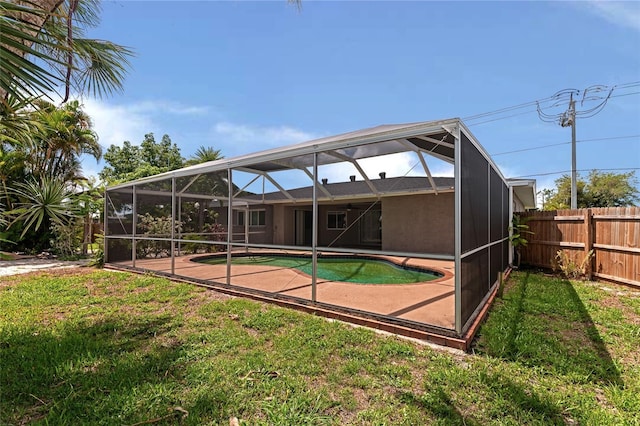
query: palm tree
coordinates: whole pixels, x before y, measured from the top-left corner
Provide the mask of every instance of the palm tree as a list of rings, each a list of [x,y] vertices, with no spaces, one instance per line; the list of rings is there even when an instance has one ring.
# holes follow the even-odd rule
[[[30,171],[32,175],[37,177],[43,175],[63,177],[67,181],[74,181],[81,178],[79,157],[83,154],[88,154],[99,160],[102,154],[102,149],[98,141],[98,136],[92,129],[92,124],[89,116],[82,110],[79,102],[75,100],[57,108],[53,104],[43,101],[36,102],[39,109],[34,112],[35,119],[40,125],[40,130],[31,139],[31,143],[27,144],[30,158]]]
[[[187,166],[223,159],[225,157],[221,154],[221,150],[217,150],[211,147],[200,146],[195,152],[185,163],[186,167]]]
[[[85,38],[86,29],[97,26],[100,8],[98,0],[26,0],[10,1],[0,0],[0,100],[5,100],[9,94],[22,101],[53,91],[60,85],[64,86],[64,101],[68,100],[71,89],[98,96],[108,94],[121,89],[132,51],[127,48],[108,41]]]

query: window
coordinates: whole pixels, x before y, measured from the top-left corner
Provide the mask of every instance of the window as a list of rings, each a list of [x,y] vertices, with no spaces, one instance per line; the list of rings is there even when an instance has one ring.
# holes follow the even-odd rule
[[[249,213],[249,226],[265,226],[266,224],[266,214],[265,210],[250,210]]]
[[[346,212],[328,212],[327,221],[327,229],[332,230],[337,230],[346,229],[347,223]]]
[[[245,223],[245,212],[243,211],[236,211],[235,221],[234,225],[243,226]]]

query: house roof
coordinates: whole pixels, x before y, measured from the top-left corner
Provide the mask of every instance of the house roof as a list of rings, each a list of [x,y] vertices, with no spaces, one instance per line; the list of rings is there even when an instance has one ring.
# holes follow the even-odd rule
[[[513,188],[514,195],[521,201],[525,209],[529,210],[536,209],[537,205],[536,194],[536,179],[506,179],[509,186]]]

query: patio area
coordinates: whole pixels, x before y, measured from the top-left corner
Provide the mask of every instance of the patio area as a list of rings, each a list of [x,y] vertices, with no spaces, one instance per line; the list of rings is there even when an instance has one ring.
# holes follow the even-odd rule
[[[316,283],[316,303],[337,306],[350,310],[365,312],[427,324],[446,329],[453,329],[455,324],[454,305],[455,284],[454,279],[454,262],[435,260],[386,256],[379,256],[398,264],[420,267],[442,273],[443,277],[427,282],[407,284],[365,284],[333,281],[318,279]],[[294,268],[259,265],[231,265],[230,286],[257,291],[268,297],[282,296],[307,302],[312,302],[311,277]],[[171,258],[137,259],[134,267],[142,269],[210,283],[215,287],[223,288],[227,287],[227,266],[202,263],[193,260],[207,256],[200,255],[176,256],[173,271]],[[112,266],[132,267],[132,261],[112,263]]]

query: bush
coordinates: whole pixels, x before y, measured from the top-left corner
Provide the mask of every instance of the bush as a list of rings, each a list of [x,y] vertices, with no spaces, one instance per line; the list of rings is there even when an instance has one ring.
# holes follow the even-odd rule
[[[50,245],[53,253],[64,259],[75,259],[79,258],[79,254],[82,243],[83,229],[82,219],[77,218],[66,224],[52,224],[50,228],[51,234]]]
[[[590,250],[584,257],[581,262],[576,262],[576,256],[572,257],[566,250],[558,250],[552,263],[554,271],[558,271],[565,277],[571,279],[584,279],[589,274],[591,267],[591,260],[594,255],[594,251]]]

